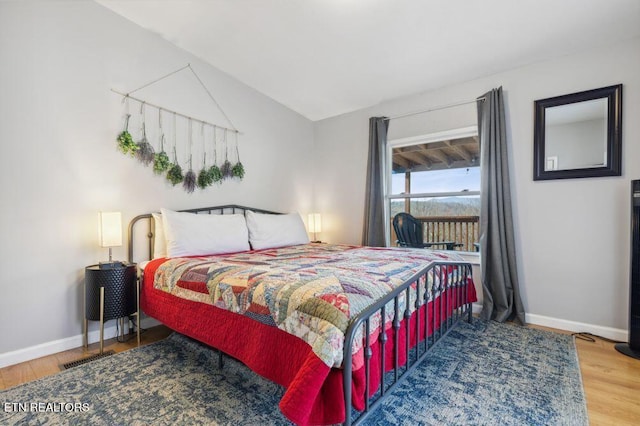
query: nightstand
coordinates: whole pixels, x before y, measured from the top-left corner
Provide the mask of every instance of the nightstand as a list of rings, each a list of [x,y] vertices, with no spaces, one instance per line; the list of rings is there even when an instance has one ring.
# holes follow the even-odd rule
[[[88,320],[100,321],[100,353],[103,354],[104,336],[104,323],[112,319],[120,320],[122,334],[124,334],[124,318],[135,315],[136,319],[137,338],[138,346],[140,342],[139,288],[138,284],[136,264],[116,264],[112,265],[92,265],[85,268],[85,276],[84,345],[88,346]]]

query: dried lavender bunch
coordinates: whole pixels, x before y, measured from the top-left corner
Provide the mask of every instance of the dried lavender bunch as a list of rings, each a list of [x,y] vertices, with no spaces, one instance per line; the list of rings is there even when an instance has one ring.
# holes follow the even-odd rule
[[[138,148],[135,155],[138,160],[146,166],[154,162],[155,154],[154,148],[152,146],[146,139],[146,137],[137,143]]]
[[[187,193],[193,193],[196,187],[196,183],[197,179],[195,172],[191,169],[185,174],[184,178],[183,187]]]
[[[222,176],[224,179],[232,177],[232,167],[231,163],[227,160],[225,160],[220,169],[221,171]]]
[[[141,140],[137,143],[138,149],[136,152],[136,158],[142,163],[147,166],[153,162],[155,153],[154,149],[147,139],[146,134],[146,129],[144,109],[145,104],[142,102],[140,111],[142,123],[142,136]]]

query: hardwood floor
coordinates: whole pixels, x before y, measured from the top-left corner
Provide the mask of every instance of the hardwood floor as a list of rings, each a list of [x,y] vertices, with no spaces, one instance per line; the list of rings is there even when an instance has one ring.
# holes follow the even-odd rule
[[[591,425],[640,425],[640,360],[632,359],[617,352],[611,343],[596,339],[596,343],[576,339],[576,343],[587,403],[588,413]],[[98,343],[89,346],[88,350],[81,348],[74,349],[0,369],[0,389],[5,389],[41,377],[53,374],[61,370],[61,365],[98,352]],[[149,328],[143,335],[142,344],[147,344],[163,339],[172,332],[164,326]],[[117,352],[124,351],[136,346],[135,338],[122,344],[112,339],[105,342],[105,350],[112,349]],[[567,333],[559,330],[552,331]]]
[[[613,343],[598,340],[594,343],[582,341],[577,339],[576,342],[585,392],[590,423],[594,425],[640,425],[640,361],[626,356],[616,351]]]
[[[82,347],[73,349],[36,359],[17,364],[0,369],[0,389],[4,389],[42,377],[57,373],[63,369],[62,365],[66,363],[90,356],[99,352],[99,343],[93,343],[86,349]],[[172,331],[165,326],[158,326],[146,330],[142,335],[141,345],[148,344],[162,339],[168,336]],[[135,336],[126,342],[118,342],[114,339],[104,341],[104,351],[113,350],[117,353],[136,347],[137,345]]]

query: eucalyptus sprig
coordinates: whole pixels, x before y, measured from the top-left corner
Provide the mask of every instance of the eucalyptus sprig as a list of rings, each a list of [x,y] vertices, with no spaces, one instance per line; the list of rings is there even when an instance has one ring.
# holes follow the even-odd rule
[[[232,176],[235,177],[239,178],[240,180],[243,179],[244,175],[245,175],[245,171],[244,167],[241,162],[238,162],[232,167],[231,172]]]
[[[217,165],[213,164],[209,169],[209,173],[212,179],[212,183],[219,183],[222,181],[223,177],[222,173],[220,169]]]
[[[204,189],[213,184],[213,177],[210,172],[210,169],[204,168],[199,172],[197,180],[197,184],[199,188]]]
[[[127,130],[123,130],[120,134],[117,139],[118,147],[122,153],[127,154],[125,155],[135,156],[139,148],[139,146],[134,142],[132,136]]]
[[[179,164],[175,163],[177,164],[172,164],[166,175],[167,178],[171,183],[174,186],[180,183],[184,180],[184,176],[182,172],[182,169]]]
[[[159,175],[167,171],[171,167],[171,163],[168,155],[165,151],[164,142],[165,144],[165,138],[164,131],[162,127],[162,110],[158,108],[158,120],[160,135],[160,152],[154,155],[154,161],[153,167],[154,173]]]
[[[166,152],[162,151],[160,153],[156,153],[154,157],[154,162],[153,169],[155,174],[161,174],[167,171],[172,165],[170,161],[169,157]]]
[[[175,186],[180,183],[184,180],[184,176],[182,172],[182,169],[178,162],[177,157],[177,152],[175,144],[175,134],[174,137],[174,142],[173,151],[174,163],[170,165],[170,167],[167,173],[166,178],[171,182],[173,186]],[[174,115],[174,133],[175,131],[175,113]]]
[[[121,151],[122,152],[127,155],[135,156],[136,152],[139,148],[137,144],[133,140],[132,136],[128,131],[129,120],[131,116],[130,114],[126,114],[125,118],[125,122],[124,129],[117,138],[118,146]]]

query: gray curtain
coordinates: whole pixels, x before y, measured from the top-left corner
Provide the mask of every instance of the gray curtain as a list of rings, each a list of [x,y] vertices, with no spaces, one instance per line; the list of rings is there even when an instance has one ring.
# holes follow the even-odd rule
[[[384,196],[384,170],[386,154],[387,134],[389,122],[385,117],[371,117],[369,124],[369,150],[367,168],[367,174],[365,198],[365,208],[362,245],[376,247],[384,247],[386,243],[385,239]]]
[[[525,313],[521,300],[517,274],[508,162],[507,155],[508,148],[502,87],[483,94],[484,101],[478,100],[478,126],[481,156],[481,201],[480,224],[480,244],[483,296],[483,307],[481,318],[500,321],[514,320],[525,325]]]

